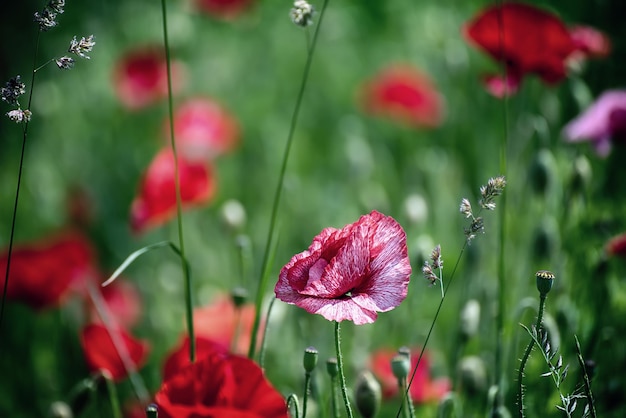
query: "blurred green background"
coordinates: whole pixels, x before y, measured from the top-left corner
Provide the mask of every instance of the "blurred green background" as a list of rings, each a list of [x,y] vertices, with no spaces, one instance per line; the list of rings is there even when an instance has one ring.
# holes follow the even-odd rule
[[[574,370],[566,382],[570,391],[580,381],[572,335],[577,334],[587,357],[598,364],[593,386],[600,416],[624,416],[626,405],[622,401],[626,360],[625,326],[626,302],[623,261],[602,259],[604,242],[626,229],[624,153],[618,149],[607,159],[597,157],[590,146],[566,144],[559,135],[563,126],[604,89],[623,87],[626,68],[624,6],[619,0],[530,2],[557,11],[565,22],[589,24],[610,35],[614,50],[607,60],[588,62],[583,73],[549,89],[531,76],[517,95],[503,102],[486,94],[478,80],[481,74],[498,68],[487,56],[465,44],[460,27],[490,2],[446,0],[331,1],[322,28],[288,166],[278,221],[278,244],[272,277],[325,226],[341,227],[374,209],[395,217],[406,230],[414,272],[407,300],[397,310],[381,315],[375,325],[344,327],[349,383],[366,364],[369,353],[381,347],[420,346],[425,339],[441,294],[421,277],[420,266],[434,245],[441,244],[445,262],[444,277],[448,279],[464,242],[463,227],[468,225],[457,209],[463,196],[476,203],[480,185],[499,173],[502,138],[507,136],[506,277],[506,404],[512,411],[517,361],[529,337],[518,324],[534,321],[532,309],[519,313],[527,298],[537,298],[533,276],[537,269],[552,269],[558,276],[546,308],[560,331],[561,351]],[[69,2],[57,28],[41,35],[38,64],[64,53],[71,36],[95,35],[96,45],[89,61],[79,60],[73,70],[63,73],[51,64],[37,73],[16,230],[16,243],[40,238],[68,224],[67,197],[76,188],[85,191],[93,206],[94,220],[87,232],[97,246],[102,271],[111,272],[135,249],[163,239],[178,240],[174,222],[137,237],[129,231],[129,211],[141,174],[162,145],[162,122],[168,113],[165,101],[138,111],[126,111],[116,98],[112,82],[113,66],[126,51],[140,45],[163,43],[160,2],[131,0]],[[254,297],[285,140],[306,56],[306,36],[289,21],[290,1],[259,1],[233,21],[222,21],[198,12],[182,0],[167,2],[172,56],[188,68],[183,88],[174,101],[204,95],[220,101],[240,121],[241,145],[231,154],[216,159],[218,192],[211,204],[184,213],[185,242],[194,278],[194,304],[206,304],[213,296],[241,285]],[[39,313],[8,302],[0,334],[0,416],[25,417],[44,416],[51,402],[64,398],[87,373],[77,335],[81,322],[76,305]],[[489,383],[493,383],[499,213],[485,215],[486,233],[465,250],[429,346],[435,376],[448,376],[458,385],[457,363],[462,356],[477,355],[485,362]],[[183,287],[178,260],[169,254],[151,252],[125,273],[141,289],[145,313],[134,334],[152,342],[150,361],[141,373],[151,391],[158,389],[162,359],[183,332]],[[430,76],[445,100],[445,121],[435,130],[416,130],[364,114],[357,103],[358,87],[381,69],[395,62],[411,62]],[[322,359],[334,355],[330,322],[278,301],[268,330],[267,376],[283,394],[302,391],[301,353],[306,346],[317,346]],[[37,30],[31,14],[44,6],[43,2],[25,1],[0,4],[0,81],[20,73],[28,88]],[[0,245],[8,244],[21,142],[21,128],[3,117],[0,121]],[[558,416],[556,392],[548,379],[539,377],[546,367],[534,358],[527,371],[529,416]],[[226,227],[220,214],[224,201],[238,199],[246,209],[247,223],[241,232],[250,239],[252,262],[249,274],[241,278],[236,233]],[[470,297],[482,303],[480,333],[458,352],[459,311]],[[571,188],[577,157],[588,161],[592,174],[577,195]],[[466,416],[475,416],[486,407],[485,392],[464,398]],[[406,200],[418,194],[427,204],[419,220],[407,215]],[[102,396],[86,416],[107,416],[107,405]],[[126,381],[119,386],[122,399],[133,399]],[[393,415],[399,402],[392,400],[380,416]],[[423,416],[434,416],[435,405],[418,407]],[[316,379],[321,391],[327,386],[321,369]]]

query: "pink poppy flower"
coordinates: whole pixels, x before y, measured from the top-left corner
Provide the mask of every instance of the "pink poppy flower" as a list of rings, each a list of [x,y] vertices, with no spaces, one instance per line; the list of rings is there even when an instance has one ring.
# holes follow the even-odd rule
[[[141,232],[160,225],[166,222],[176,214],[175,162],[172,150],[167,148],[161,150],[151,163],[143,177],[139,189],[139,194],[133,201],[131,207],[131,227],[136,232]],[[187,208],[204,204],[210,201],[215,194],[216,186],[212,166],[204,162],[191,162],[180,156],[178,161],[181,198],[183,207]]]
[[[175,138],[180,154],[190,161],[207,160],[228,152],[234,149],[238,142],[239,136],[239,130],[236,120],[222,107],[218,103],[206,98],[195,98],[185,102],[176,109],[174,115],[174,130]],[[170,138],[169,119],[165,120],[164,127],[165,137]]]
[[[430,375],[430,360],[427,352],[424,352],[412,382],[410,390],[410,394],[413,401],[417,403],[425,403],[439,401],[451,390],[451,383],[449,379],[444,377],[442,378],[432,379]],[[391,360],[397,355],[397,351],[389,349],[381,349],[372,354],[370,358],[370,368],[381,384],[384,398],[388,399],[397,395],[399,390],[397,380],[393,373],[391,366]],[[414,366],[417,362],[420,350],[413,350],[411,361],[412,366],[407,381],[409,380]]]
[[[403,301],[407,294],[411,270],[407,250],[405,232],[395,220],[373,210],[370,214],[362,216],[358,221],[341,229],[327,228],[315,237],[309,249],[296,255],[281,269],[275,292],[277,298],[290,304],[294,304],[311,313],[319,314],[331,321],[351,320],[356,324],[372,323],[377,319],[377,312],[385,312],[393,309]]]
[[[185,336],[179,345],[172,351],[168,354],[163,366],[163,381],[167,381],[182,369],[190,364],[189,359],[189,351],[190,341],[187,335]],[[196,361],[200,361],[216,352],[228,353],[228,347],[222,344],[200,336],[196,337]]]
[[[413,66],[406,64],[394,64],[384,69],[364,84],[361,90],[361,99],[364,110],[370,114],[385,117],[416,128],[433,128],[439,126],[443,119],[444,110],[443,100],[429,77]]]
[[[135,285],[128,281],[119,278],[111,284],[101,289],[101,295],[108,308],[108,313],[115,325],[125,329],[129,329],[136,325],[140,318],[142,311],[141,297]],[[101,319],[94,306],[90,307],[92,323],[101,323]]]
[[[198,9],[199,10],[209,15],[219,19],[228,20],[234,19],[250,7],[254,0],[195,0],[195,4]]]
[[[76,231],[66,231],[32,242],[14,246],[11,257],[10,274],[6,291],[7,299],[20,302],[38,310],[53,307],[60,305],[73,290],[80,292],[84,291],[85,281],[95,277],[96,273],[94,249],[86,237]],[[0,292],[4,291],[4,275],[6,271],[8,260],[8,251],[6,248],[0,255],[0,270],[3,274],[0,283]]]
[[[622,233],[614,237],[608,241],[605,247],[607,255],[611,256],[626,257],[626,233]]]
[[[580,115],[565,126],[563,132],[565,139],[570,142],[578,142],[587,140],[592,142],[599,156],[607,156],[614,144],[626,142],[626,90],[609,90],[604,93]]]
[[[236,418],[251,418],[255,417],[274,418],[288,418],[287,406],[283,397],[267,380],[259,366],[247,358],[218,351],[214,351],[202,359],[182,369],[165,381],[154,398],[159,410],[159,418],[229,417]]]
[[[526,74],[537,74],[545,83],[552,84],[560,82],[566,77],[566,60],[577,48],[566,26],[556,15],[531,5],[519,2],[506,2],[506,3],[490,6],[483,10],[463,28],[463,35],[470,44],[481,49],[497,61],[505,63],[507,72],[505,85],[515,91]],[[494,77],[488,76],[488,81]]]
[[[134,110],[143,108],[167,97],[168,93],[166,60],[164,51],[160,47],[152,46],[144,46],[130,50],[125,53],[116,65],[113,74],[113,82],[116,93],[121,103],[128,108]],[[178,92],[182,87],[184,68],[179,61],[171,60],[172,78],[172,88],[174,93]]]
[[[600,31],[592,27],[581,25],[575,25],[569,29],[572,38],[577,52],[579,52],[582,58],[605,58],[610,54],[612,47],[611,42],[607,35]]]
[[[88,367],[92,372],[96,372],[102,369],[106,370],[110,373],[113,380],[120,381],[127,377],[128,372],[107,329],[102,325],[96,324],[86,325],[81,332],[80,339]],[[145,362],[150,349],[146,342],[135,339],[121,329],[115,330],[121,342],[125,346],[129,356],[131,367],[140,368]]]
[[[228,295],[219,296],[208,305],[203,307],[195,308],[193,314],[194,329],[197,336],[206,338],[222,345],[238,354],[246,354],[249,348],[255,313],[254,304],[246,304],[240,308],[239,314],[237,311],[232,300]],[[232,348],[233,340],[237,334],[237,339],[236,346]],[[260,335],[257,341],[261,341],[262,335]]]

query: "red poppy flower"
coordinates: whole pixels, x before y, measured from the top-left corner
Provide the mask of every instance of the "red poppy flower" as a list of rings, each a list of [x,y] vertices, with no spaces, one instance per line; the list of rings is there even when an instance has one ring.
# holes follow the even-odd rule
[[[451,381],[447,378],[440,378],[431,380],[430,371],[430,360],[426,351],[425,352],[416,371],[410,390],[410,395],[414,402],[419,403],[426,403],[442,399],[451,389]],[[381,384],[383,392],[383,397],[387,399],[396,396],[399,390],[397,380],[393,373],[391,366],[391,360],[397,355],[397,351],[387,349],[383,349],[375,352],[370,359],[370,366],[372,371],[379,380]],[[414,350],[411,360],[412,365],[408,380],[409,380],[414,366],[417,362],[419,355],[419,350]]]
[[[196,7],[201,11],[216,18],[228,20],[233,19],[249,8],[253,1],[254,0],[195,0]]]
[[[577,51],[582,55],[582,58],[605,58],[610,54],[612,47],[611,42],[607,35],[600,31],[592,27],[581,25],[576,25],[569,29],[572,38]]]
[[[255,314],[255,309],[253,304],[247,304],[239,308],[238,313],[231,298],[227,296],[219,296],[207,306],[194,309],[193,318],[195,332],[197,336],[203,337],[216,342],[238,354],[244,354],[248,352]],[[237,339],[236,346],[232,348],[233,340],[237,334]],[[262,334],[258,340],[261,340]]]
[[[526,74],[535,73],[546,83],[553,84],[566,78],[566,59],[577,48],[567,28],[557,16],[544,10],[528,4],[515,2],[508,2],[486,8],[464,27],[463,34],[468,42],[481,49],[497,60],[506,64],[507,84],[518,85]]]
[[[164,52],[160,47],[152,46],[144,46],[129,51],[123,55],[114,70],[113,81],[116,93],[122,104],[132,110],[140,109],[167,97],[168,93],[167,76],[167,65]],[[171,60],[172,82],[172,88],[175,93],[180,90],[182,83],[184,70],[181,63]]]
[[[164,363],[163,370],[163,381],[167,381],[182,369],[190,364],[189,357],[190,340],[188,336],[185,336],[179,345],[172,351],[168,355]],[[219,352],[228,353],[228,347],[222,344],[200,336],[196,336],[196,361],[200,361],[205,358],[210,356],[212,353]]]
[[[148,168],[140,185],[139,195],[132,201],[131,212],[131,226],[135,232],[141,232],[147,229],[161,225],[173,217],[176,212],[175,162],[173,153],[171,149],[163,149],[156,156]],[[211,166],[204,162],[190,162],[179,155],[178,161],[181,200],[184,207],[197,206],[208,202],[213,197],[216,187]]]
[[[371,114],[388,118],[418,128],[432,128],[441,124],[443,117],[443,101],[430,79],[418,69],[409,65],[395,64],[381,71],[362,86],[362,102],[365,111]]]
[[[85,280],[95,276],[94,258],[94,251],[89,241],[82,235],[77,232],[68,231],[30,243],[15,246],[12,252],[7,292],[7,299],[24,303],[36,309],[42,309],[59,305],[72,290],[83,290]],[[9,251],[5,249],[0,256],[0,270],[3,274],[0,283],[0,291],[4,290],[4,275],[6,271]]]
[[[626,257],[626,232],[616,236],[609,240],[606,245],[606,252],[609,256],[613,256]]]
[[[125,329],[129,329],[136,325],[142,313],[142,307],[140,294],[134,285],[130,282],[119,278],[111,284],[101,289],[102,298],[106,304],[110,317],[115,324]],[[94,323],[101,323],[101,319],[94,307],[91,307],[91,318]]]
[[[103,325],[95,324],[85,326],[81,333],[80,338],[87,364],[90,370],[94,372],[104,369],[108,371],[111,375],[113,380],[118,381],[122,380],[127,376],[128,372],[123,361],[109,332]],[[129,367],[139,368],[145,363],[149,351],[149,347],[147,343],[133,338],[121,329],[113,331],[120,342],[126,348],[129,359]]]
[[[377,319],[377,312],[385,312],[393,309],[403,301],[407,294],[411,268],[407,254],[406,237],[404,230],[395,220],[373,210],[370,214],[362,216],[358,221],[339,230],[334,228],[326,228],[314,239],[308,250],[294,256],[289,263],[282,268],[275,289],[276,297],[285,302],[296,305],[311,313],[319,314],[331,321],[351,320],[356,324],[372,323]]]
[[[178,149],[185,158],[191,161],[210,159],[230,151],[237,145],[239,134],[239,129],[236,121],[228,112],[217,103],[207,98],[197,98],[185,102],[176,109],[174,116],[174,133]],[[170,138],[169,121],[167,118],[164,125],[165,137]]]
[[[288,418],[287,407],[284,399],[265,378],[261,369],[252,361],[242,356],[232,355],[219,351],[214,351],[201,360],[186,367],[164,382],[154,399],[159,408],[159,418],[190,418],[194,417],[217,418],[225,417],[240,418]]]

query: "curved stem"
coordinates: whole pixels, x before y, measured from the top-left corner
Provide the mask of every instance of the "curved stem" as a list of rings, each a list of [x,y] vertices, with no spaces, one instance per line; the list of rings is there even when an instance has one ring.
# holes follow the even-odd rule
[[[290,394],[287,399],[287,409],[291,409],[292,405],[295,412],[295,417],[293,418],[300,418],[299,407],[299,402],[296,394]]]
[[[179,166],[174,132],[173,105],[172,75],[167,20],[167,12],[165,0],[161,0],[163,31],[166,62],[167,74],[168,100],[168,112],[170,131],[170,139],[174,160],[175,188],[176,200],[179,247],[181,255],[181,259],[185,259],[184,235],[183,231],[182,212],[182,203],[180,185]],[[191,363],[195,362],[195,347],[196,345],[193,324],[193,307],[191,293],[191,280],[187,263],[181,261],[182,270],[185,281],[184,292],[185,290],[185,300],[187,329],[190,343],[189,348],[189,357]]]
[[[523,418],[524,417],[523,404],[523,385],[522,383],[524,372],[525,367],[533,347],[535,343],[535,341],[532,337],[531,340],[526,348],[524,355],[523,355],[518,373],[518,391],[517,395],[518,413],[518,417]],[[542,321],[546,297],[545,295],[541,295],[539,309],[537,319],[534,332],[536,333],[539,331]]]
[[[304,93],[308,80],[313,57],[324,15],[329,0],[324,0],[322,8],[320,12],[320,17],[314,33],[310,48],[308,48],[307,60],[305,66],[294,110],[292,116],[289,130],[284,152],[277,186],[275,191],[270,221],[269,232],[267,237],[261,271],[261,275],[257,292],[255,304],[255,316],[248,355],[249,358],[253,358],[255,350],[258,331],[260,324],[260,316],[263,299],[267,282],[267,271],[269,256],[276,226],[277,213],[283,186],[286,169],[295,130]]]
[[[339,372],[340,384],[342,394],[347,414],[349,418],[353,418],[353,413],[350,405],[350,401],[348,396],[344,373],[343,362],[341,351],[340,334],[340,322],[335,321],[335,346],[336,350],[337,362]]]

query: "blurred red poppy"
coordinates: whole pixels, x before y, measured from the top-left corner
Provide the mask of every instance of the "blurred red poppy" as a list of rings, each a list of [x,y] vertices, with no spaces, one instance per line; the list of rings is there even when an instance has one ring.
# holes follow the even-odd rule
[[[626,257],[626,233],[622,233],[614,237],[607,242],[606,247],[606,253],[610,256]]]
[[[167,76],[167,67],[164,50],[156,46],[142,46],[126,52],[115,66],[113,77],[113,81],[116,93],[121,103],[129,109],[140,109],[167,97],[168,93]],[[172,86],[174,92],[179,91],[182,86],[184,68],[179,61],[171,60]]]
[[[142,306],[140,294],[133,283],[119,278],[111,284],[101,289],[102,298],[107,306],[109,315],[114,324],[126,329],[130,329],[138,322],[142,312]],[[95,323],[101,323],[101,319],[94,307],[91,307],[91,320]]]
[[[604,33],[592,27],[581,25],[575,25],[569,29],[572,38],[577,51],[578,51],[583,58],[605,58],[610,54],[612,47],[609,37]]]
[[[239,137],[239,130],[236,120],[221,106],[213,100],[206,98],[195,98],[182,103],[174,112],[174,131],[176,143],[181,155],[190,161],[207,160],[228,152],[236,147]],[[165,137],[170,139],[169,120],[167,118],[164,125]]]
[[[338,321],[349,320],[358,325],[375,322],[379,312],[386,312],[395,308],[406,298],[411,272],[411,268],[407,253],[406,234],[400,225],[391,217],[373,211],[341,229],[326,228],[317,235],[307,250],[294,256],[281,270],[275,289],[276,297],[285,302],[299,306],[310,313],[319,314],[330,321]]]
[[[451,383],[449,379],[444,377],[443,378],[431,379],[430,372],[430,361],[427,352],[424,352],[412,382],[410,390],[410,395],[414,402],[419,403],[426,403],[441,400],[451,389]],[[381,384],[384,398],[390,398],[396,395],[399,390],[397,380],[393,373],[391,366],[391,360],[397,355],[397,351],[389,349],[381,349],[372,354],[370,358],[370,366],[373,373],[379,380]],[[414,366],[417,362],[420,350],[415,350],[411,357],[411,367],[407,381],[410,380],[411,374]]]
[[[577,48],[566,26],[556,15],[531,5],[517,2],[506,2],[502,4],[490,6],[483,10],[463,28],[463,35],[469,43],[483,50],[495,59],[506,65],[506,85],[517,86],[525,75],[533,73],[538,75],[545,83],[553,84],[562,81],[566,76],[566,60]]]
[[[35,309],[42,309],[57,306],[62,303],[71,290],[84,291],[84,284],[86,280],[96,277],[95,259],[93,247],[84,235],[74,231],[67,231],[29,243],[25,243],[14,247],[11,255],[10,274],[6,291],[7,299],[20,302],[30,306]],[[6,248],[0,255],[0,269],[2,276],[0,283],[0,292],[4,289],[6,271],[8,259],[8,252]]]
[[[216,18],[228,20],[236,18],[238,16],[251,6],[254,0],[195,0],[195,4],[198,9],[203,12]]]
[[[242,354],[247,353],[250,343],[255,313],[254,305],[248,304],[241,307],[238,313],[231,298],[225,295],[217,297],[208,305],[194,309],[193,318],[196,336],[205,338],[218,343],[237,354]],[[233,341],[236,335],[237,340],[233,348]],[[260,334],[258,341],[263,337]]]
[[[361,90],[361,99],[364,110],[373,115],[384,117],[418,128],[433,128],[439,126],[443,120],[444,112],[443,100],[428,76],[413,66],[406,64],[395,64],[385,68],[364,84]]]
[[[163,382],[168,380],[185,367],[190,364],[189,357],[190,340],[186,335],[176,348],[168,354],[163,366]],[[228,352],[228,347],[222,344],[200,336],[196,336],[196,361],[200,361],[215,352]]]
[[[166,148],[161,150],[153,160],[144,175],[139,188],[139,194],[133,201],[131,207],[131,227],[136,232],[141,232],[165,223],[175,215],[176,209],[175,162],[173,153],[171,149]],[[198,206],[209,202],[215,193],[216,186],[212,166],[205,162],[191,162],[179,155],[178,160],[181,200],[184,208]]]
[[[286,402],[278,391],[266,380],[260,367],[247,358],[218,351],[214,351],[202,359],[184,368],[164,382],[154,399],[159,408],[159,418],[221,417],[244,418],[262,417],[267,418],[288,418]]]
[[[88,367],[93,373],[103,369],[109,372],[113,380],[118,381],[122,380],[128,375],[128,371],[119,353],[109,332],[103,325],[97,324],[90,324],[83,328],[80,335],[81,342]],[[135,339],[120,328],[112,331],[126,350],[128,355],[129,362],[128,366],[134,368],[140,368],[146,361],[149,351],[149,347],[147,343],[143,341]]]

